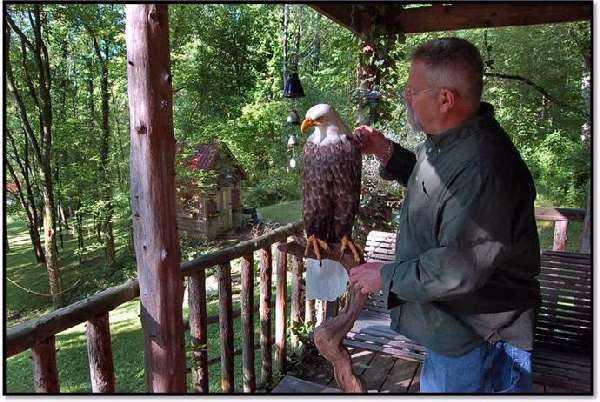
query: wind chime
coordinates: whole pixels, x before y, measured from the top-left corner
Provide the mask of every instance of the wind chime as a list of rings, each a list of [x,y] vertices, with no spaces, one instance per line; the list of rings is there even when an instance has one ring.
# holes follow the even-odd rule
[[[283,49],[284,53],[283,58],[283,67],[284,87],[283,96],[291,100],[291,110],[288,115],[286,121],[288,134],[287,147],[289,158],[288,170],[296,168],[295,149],[298,144],[296,134],[297,128],[300,124],[300,118],[297,109],[297,105],[298,99],[305,96],[298,73],[299,60],[300,56],[300,32],[299,27],[296,33],[296,47],[295,54],[289,60],[288,47],[288,29],[290,10],[289,5],[284,4],[284,28]]]

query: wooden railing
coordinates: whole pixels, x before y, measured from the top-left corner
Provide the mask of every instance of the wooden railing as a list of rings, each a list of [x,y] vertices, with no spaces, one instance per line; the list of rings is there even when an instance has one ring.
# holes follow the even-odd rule
[[[554,232],[553,251],[567,251],[568,231],[568,225],[570,221],[576,221],[583,222],[585,217],[585,209],[571,208],[535,208],[536,221],[554,221]],[[581,239],[582,243],[585,239]]]
[[[277,229],[270,233],[182,264],[182,276],[188,279],[189,326],[192,351],[192,387],[195,392],[208,393],[208,367],[219,360],[208,359],[207,342],[207,326],[219,322],[220,334],[221,389],[225,393],[234,392],[234,364],[233,319],[241,315],[243,392],[251,393],[256,391],[254,323],[255,319],[254,288],[254,252],[259,252],[260,288],[259,312],[261,361],[260,380],[267,386],[273,383],[272,351],[275,345],[275,367],[281,373],[285,372],[287,348],[286,337],[288,324],[287,301],[288,256],[271,246],[300,233],[304,227],[301,221]],[[88,359],[93,392],[115,392],[116,387],[112,355],[108,313],[120,305],[139,296],[138,280],[132,280],[43,316],[6,329],[6,358],[31,348],[34,377],[35,392],[60,392],[56,355],[55,335],[82,322],[87,322]],[[568,221],[583,221],[585,210],[560,208],[536,208],[536,220],[555,222],[554,250],[566,251]],[[306,318],[314,322],[315,308],[314,301],[305,303],[302,280],[304,268],[303,259],[291,256],[292,268],[291,323],[301,322]],[[207,317],[206,268],[217,266],[219,300],[219,315]],[[231,262],[241,257],[241,309],[234,312],[232,307]],[[274,304],[272,298],[273,259],[275,260],[276,278]],[[272,338],[272,318],[271,307],[275,305],[275,339]],[[291,346],[298,343],[297,337],[291,336]]]
[[[231,261],[241,257],[241,297],[242,347],[243,392],[252,392],[256,391],[254,323],[254,252],[259,251],[260,287],[260,318],[261,380],[267,386],[273,383],[272,351],[275,344],[275,367],[280,372],[284,372],[287,352],[286,337],[288,323],[287,304],[287,280],[288,256],[271,247],[303,231],[302,221],[276,229],[270,233],[182,264],[182,276],[188,279],[189,325],[192,347],[192,387],[195,392],[208,393],[208,366],[216,360],[208,360],[207,341],[207,326],[218,321],[220,330],[221,389],[226,393],[234,391],[234,361],[233,326],[234,314],[232,306]],[[92,392],[115,392],[116,386],[113,363],[108,314],[118,306],[139,296],[139,285],[137,280],[131,280],[43,316],[6,329],[6,359],[31,348],[32,354],[35,392],[60,393],[55,340],[55,335],[86,321],[86,330]],[[303,259],[291,257],[293,263],[291,309],[294,321],[301,321],[299,314],[304,308],[302,277]],[[206,268],[217,266],[219,298],[219,317],[208,317],[206,306]],[[276,263],[275,306],[275,340],[272,336],[272,287],[273,259]]]

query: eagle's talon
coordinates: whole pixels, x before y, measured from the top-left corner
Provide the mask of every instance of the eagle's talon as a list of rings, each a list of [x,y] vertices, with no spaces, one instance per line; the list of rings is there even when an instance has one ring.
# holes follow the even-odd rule
[[[307,240],[307,244],[305,250],[305,257],[307,257],[311,246],[312,246],[313,251],[320,263],[321,265],[322,257],[320,248],[321,249],[328,250],[328,246],[327,242],[317,238],[315,235],[311,235]]]
[[[344,235],[342,239],[341,240],[341,256],[343,256],[345,252],[346,248],[350,248],[351,251],[353,255],[355,262],[359,263],[362,259],[363,252],[362,251],[360,247],[351,240],[350,239],[347,235]]]

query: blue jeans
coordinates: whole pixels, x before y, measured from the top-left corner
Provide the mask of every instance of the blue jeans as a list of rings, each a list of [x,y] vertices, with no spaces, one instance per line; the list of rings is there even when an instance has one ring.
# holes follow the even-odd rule
[[[465,355],[458,357],[447,357],[428,350],[421,374],[420,383],[420,392],[431,393],[443,392],[452,393],[524,393],[532,391],[532,385],[531,352],[517,348],[504,341],[499,341],[494,343],[486,342]]]

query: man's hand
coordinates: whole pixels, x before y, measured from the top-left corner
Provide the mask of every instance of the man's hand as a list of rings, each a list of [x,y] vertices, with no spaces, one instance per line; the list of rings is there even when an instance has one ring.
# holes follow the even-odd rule
[[[381,290],[381,270],[384,264],[377,262],[369,262],[352,268],[350,272],[350,281],[361,289],[361,293],[365,294],[377,292],[377,291]]]
[[[354,133],[358,135],[361,140],[361,149],[362,153],[367,154],[374,154],[379,157],[385,155],[387,149],[390,141],[384,137],[384,136],[380,131],[375,128],[367,126],[360,126],[354,129]]]

